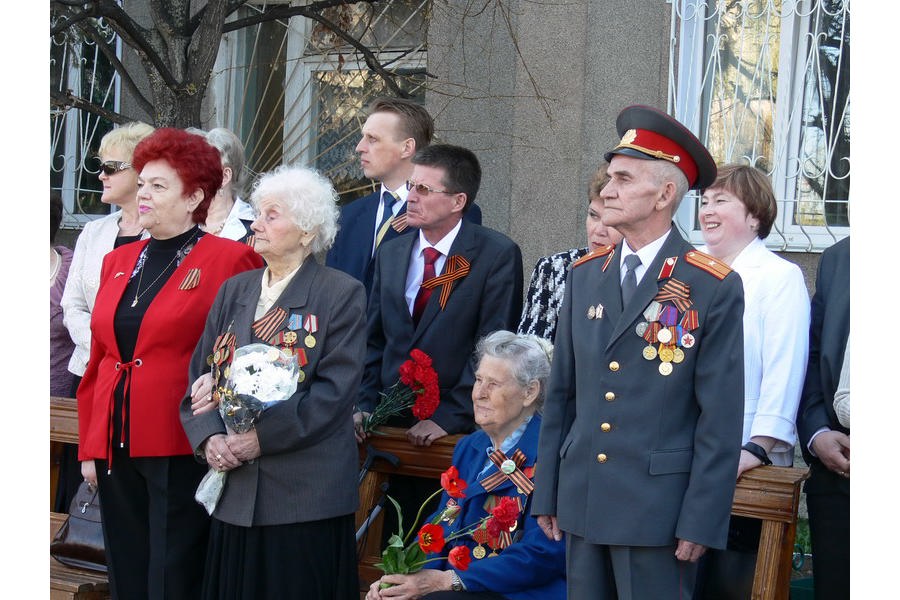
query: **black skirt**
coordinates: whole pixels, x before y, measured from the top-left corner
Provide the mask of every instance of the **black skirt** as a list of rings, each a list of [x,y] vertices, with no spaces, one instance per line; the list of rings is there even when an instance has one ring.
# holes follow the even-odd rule
[[[204,577],[202,599],[207,600],[242,600],[285,599],[358,600],[360,591],[355,550],[354,514],[311,522],[271,526],[243,527],[228,524],[213,518],[211,522],[209,543]]]

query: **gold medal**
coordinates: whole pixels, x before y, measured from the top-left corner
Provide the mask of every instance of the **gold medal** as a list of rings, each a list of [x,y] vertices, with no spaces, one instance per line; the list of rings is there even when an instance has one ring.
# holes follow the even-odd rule
[[[292,345],[296,343],[297,339],[297,334],[293,331],[289,331],[283,334],[283,339],[284,343],[288,345]]]
[[[667,376],[671,374],[673,370],[672,362],[661,362],[658,368],[659,372],[664,376]]]
[[[594,306],[593,305],[588,308],[587,313],[587,318],[590,319],[594,319],[596,314],[596,310]]]
[[[230,377],[230,366],[226,366],[224,370],[223,369],[223,374],[226,378],[226,379]]]
[[[298,369],[298,382],[301,383],[305,380],[305,373],[301,370],[303,369]]]
[[[206,362],[208,366],[212,366],[214,364],[213,360],[214,356],[212,354],[207,357]]]
[[[312,334],[308,334],[310,335],[307,335],[304,341],[305,345],[309,348],[312,348],[316,345],[316,341]]]
[[[673,357],[672,362],[676,363],[680,363],[684,360],[685,356],[684,351],[680,348],[676,347],[673,352]]]
[[[643,349],[642,353],[643,357],[647,360],[654,360],[657,356],[657,352],[654,346],[648,345]]]
[[[472,555],[477,559],[483,559],[486,555],[486,551],[483,546],[479,545],[472,550]]]
[[[661,361],[669,363],[673,361],[674,357],[674,353],[672,349],[668,347],[661,347],[658,353],[659,357]]]
[[[276,348],[272,347],[267,351],[266,356],[267,360],[272,361],[274,361],[273,362],[279,358],[279,350]]]

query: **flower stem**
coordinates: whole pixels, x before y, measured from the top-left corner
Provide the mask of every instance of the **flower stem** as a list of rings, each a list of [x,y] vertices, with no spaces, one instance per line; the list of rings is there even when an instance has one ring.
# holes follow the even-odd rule
[[[410,536],[417,530],[417,526],[421,517],[423,510],[428,504],[431,500],[443,492],[443,488],[439,488],[426,499],[419,508],[418,512],[414,521],[409,530],[403,542],[405,546],[409,540]]]

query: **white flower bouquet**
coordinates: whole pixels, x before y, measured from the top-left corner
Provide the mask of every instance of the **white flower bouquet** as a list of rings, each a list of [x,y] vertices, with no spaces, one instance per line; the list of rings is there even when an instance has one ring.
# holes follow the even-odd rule
[[[258,421],[265,409],[292,396],[297,388],[300,369],[295,356],[273,346],[256,343],[243,346],[235,350],[229,366],[225,368],[226,383],[215,390],[219,399],[219,412],[228,431],[234,433],[245,433],[251,430]],[[211,468],[202,480],[195,494],[195,498],[211,516],[224,488],[227,473]]]

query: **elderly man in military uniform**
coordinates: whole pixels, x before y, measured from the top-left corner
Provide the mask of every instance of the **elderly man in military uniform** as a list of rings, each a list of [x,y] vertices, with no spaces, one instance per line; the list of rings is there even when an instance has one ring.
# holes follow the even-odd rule
[[[691,598],[697,561],[707,548],[725,548],[740,447],[743,403],[743,286],[737,273],[710,256],[697,252],[678,232],[671,219],[688,189],[701,189],[715,181],[716,166],[708,151],[692,133],[667,114],[646,106],[630,106],[620,113],[616,126],[622,141],[605,156],[611,181],[600,193],[605,201],[602,221],[625,235],[624,243],[596,250],[576,262],[570,270],[559,320],[553,364],[541,431],[533,511],[546,535],[559,540],[566,532],[568,600]]]

